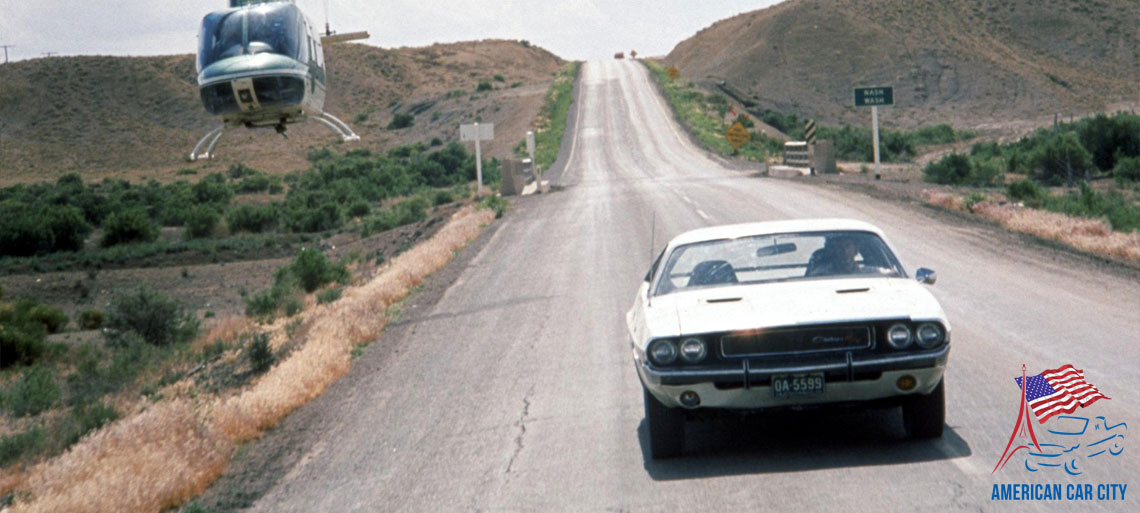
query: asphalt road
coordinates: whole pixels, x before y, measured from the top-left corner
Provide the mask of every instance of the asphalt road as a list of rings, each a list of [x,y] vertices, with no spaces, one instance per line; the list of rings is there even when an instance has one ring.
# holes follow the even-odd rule
[[[585,65],[570,156],[559,192],[521,199],[433,306],[413,310],[363,355],[347,379],[305,408],[307,415],[323,419],[300,458],[256,504],[254,511],[978,511],[1134,510],[1140,499],[1140,448],[1127,438],[1122,455],[1075,456],[1081,475],[1043,468],[1033,474],[1018,462],[991,475],[1017,419],[1022,363],[1031,374],[1070,363],[1109,396],[1081,413],[1140,430],[1140,275],[1025,242],[1021,238],[922,208],[726,168],[694,147],[679,130],[639,64],[616,60]],[[947,379],[947,428],[941,441],[914,442],[904,439],[898,411],[808,412],[689,424],[686,457],[660,462],[648,459],[641,389],[631,361],[623,318],[654,250],[683,230],[720,223],[821,216],[863,219],[884,228],[908,271],[922,265],[937,270],[940,279],[933,289],[954,325]],[[990,501],[994,483],[1092,484],[1127,483],[1126,501]],[[1057,439],[1036,423],[1038,439]]]

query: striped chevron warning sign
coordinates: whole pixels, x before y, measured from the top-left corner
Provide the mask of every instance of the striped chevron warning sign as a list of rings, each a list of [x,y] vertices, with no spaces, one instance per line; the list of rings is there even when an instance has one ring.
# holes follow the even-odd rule
[[[805,132],[804,137],[805,141],[810,145],[814,145],[815,141],[816,124],[814,120],[809,119],[805,123],[804,128]]]

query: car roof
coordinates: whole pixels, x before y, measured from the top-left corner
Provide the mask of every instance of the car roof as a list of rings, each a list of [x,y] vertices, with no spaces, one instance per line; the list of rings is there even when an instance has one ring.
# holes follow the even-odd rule
[[[793,220],[770,221],[716,226],[697,229],[682,233],[673,238],[670,242],[671,247],[705,241],[712,240],[732,239],[751,236],[771,234],[802,232],[837,231],[862,231],[871,232],[883,237],[883,232],[875,226],[865,222],[849,219],[799,219]]]

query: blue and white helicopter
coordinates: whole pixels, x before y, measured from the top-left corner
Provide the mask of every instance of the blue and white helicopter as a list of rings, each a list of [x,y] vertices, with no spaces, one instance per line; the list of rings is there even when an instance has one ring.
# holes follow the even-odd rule
[[[333,35],[327,27],[323,35],[291,0],[229,0],[230,8],[207,14],[202,22],[197,60],[198,82],[202,101],[208,113],[222,118],[223,124],[202,138],[189,156],[190,161],[213,157],[216,144],[228,128],[243,126],[247,128],[274,127],[279,134],[285,134],[287,124],[300,122],[310,118],[324,123],[346,141],[359,141],[358,137],[347,124],[323,110],[326,95],[327,79],[322,44],[369,38],[367,32]]]

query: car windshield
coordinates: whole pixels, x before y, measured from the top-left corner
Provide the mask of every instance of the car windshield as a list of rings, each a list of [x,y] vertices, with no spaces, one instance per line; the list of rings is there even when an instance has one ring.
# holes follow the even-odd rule
[[[304,27],[300,10],[295,5],[282,3],[216,12],[205,16],[202,25],[198,62],[199,71],[216,62],[232,57],[262,53],[274,53],[303,61],[304,41]]]
[[[672,251],[665,263],[655,289],[655,296],[695,288],[782,281],[858,276],[905,277],[905,272],[883,240],[875,233],[856,231],[818,232],[770,234],[732,239],[711,240],[679,246]]]

